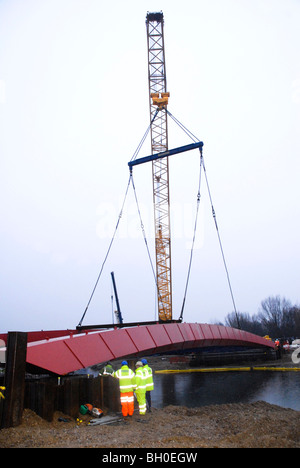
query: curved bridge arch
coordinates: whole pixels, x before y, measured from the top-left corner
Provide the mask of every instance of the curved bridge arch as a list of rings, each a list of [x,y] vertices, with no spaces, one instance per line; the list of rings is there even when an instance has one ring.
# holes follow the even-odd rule
[[[184,351],[215,346],[244,346],[256,348],[262,347],[274,349],[275,345],[270,341],[248,332],[224,326],[193,323],[169,323],[166,324],[142,325],[135,327],[106,330],[89,331],[84,334],[75,335],[71,333],[67,336],[39,341],[32,341],[28,343],[27,354],[27,363],[58,375],[64,375],[77,370],[121,358],[136,358],[153,354],[161,354],[174,351]]]

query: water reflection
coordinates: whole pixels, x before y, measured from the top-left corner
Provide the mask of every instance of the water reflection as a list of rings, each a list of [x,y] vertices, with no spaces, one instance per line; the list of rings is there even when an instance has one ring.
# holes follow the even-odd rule
[[[178,405],[190,407],[196,407],[215,404],[238,403],[256,402],[260,400],[281,406],[295,409],[300,411],[300,373],[292,372],[225,372],[223,373],[189,373],[167,374],[155,374],[155,388],[152,394],[153,406],[159,408],[169,405]]]

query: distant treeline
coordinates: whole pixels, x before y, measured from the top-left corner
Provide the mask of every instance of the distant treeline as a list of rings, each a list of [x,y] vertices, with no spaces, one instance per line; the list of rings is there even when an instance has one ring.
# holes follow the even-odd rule
[[[236,314],[233,312],[227,315],[225,319],[225,325],[236,328],[238,328],[239,324],[241,329],[261,336],[269,335],[272,339],[281,338],[300,338],[300,306],[292,305],[290,301],[279,296],[269,297],[261,302],[261,307],[258,313],[251,316],[249,313],[243,313],[239,312]]]

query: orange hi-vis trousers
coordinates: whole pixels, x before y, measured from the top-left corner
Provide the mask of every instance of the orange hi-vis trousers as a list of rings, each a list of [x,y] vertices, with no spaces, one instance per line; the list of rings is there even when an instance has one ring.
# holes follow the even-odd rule
[[[123,417],[130,416],[132,416],[134,412],[134,397],[133,392],[127,392],[125,393],[120,393],[120,397],[122,408],[122,413]]]

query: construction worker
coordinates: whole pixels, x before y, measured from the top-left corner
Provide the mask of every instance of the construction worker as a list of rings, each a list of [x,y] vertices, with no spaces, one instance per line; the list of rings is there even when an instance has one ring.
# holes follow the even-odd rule
[[[122,408],[122,414],[125,419],[128,416],[132,416],[134,411],[134,395],[133,393],[135,386],[134,380],[135,376],[134,372],[130,369],[129,369],[127,361],[123,361],[121,364],[121,368],[112,374],[111,375],[119,380],[120,395],[120,399]]]
[[[143,370],[143,365],[141,361],[136,362],[135,384],[136,386],[135,390],[137,399],[139,406],[139,414],[141,415],[145,415],[146,413],[146,392],[147,376],[147,372],[144,368]]]
[[[151,391],[154,390],[153,373],[151,367],[150,368],[146,359],[142,359],[141,361],[143,365],[143,369],[147,371],[146,390],[146,399],[147,409],[150,413],[151,411]]]
[[[109,362],[103,367],[105,368],[100,369],[99,375],[103,376],[104,374],[104,376],[108,375],[112,375],[115,372],[110,362]]]

